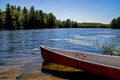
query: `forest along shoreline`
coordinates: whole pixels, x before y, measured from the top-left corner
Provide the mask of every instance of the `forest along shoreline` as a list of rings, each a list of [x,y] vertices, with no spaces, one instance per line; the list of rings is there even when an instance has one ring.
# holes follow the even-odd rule
[[[119,29],[120,27],[120,17],[114,18],[115,19],[111,20],[111,23],[110,24],[96,23],[86,23],[88,22],[79,23],[79,22],[68,19],[64,20],[57,19],[53,13],[46,13],[41,10],[36,10],[34,6],[30,6],[32,7],[29,9],[25,8],[27,7],[21,8],[20,6],[12,5],[11,6],[8,2],[8,4],[6,4],[6,7],[4,11],[2,10],[0,10],[0,30],[7,30],[24,29],[40,29],[57,28],[114,28]]]

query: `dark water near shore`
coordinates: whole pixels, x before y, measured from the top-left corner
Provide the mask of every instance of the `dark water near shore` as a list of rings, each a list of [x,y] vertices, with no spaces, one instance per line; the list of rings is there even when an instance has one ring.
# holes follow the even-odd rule
[[[3,71],[7,69],[12,69],[17,68],[24,73],[25,72],[41,72],[41,68],[43,60],[40,54],[39,46],[42,45],[46,46],[59,48],[63,49],[74,50],[80,51],[89,52],[100,54],[102,53],[101,48],[102,45],[114,43],[117,47],[119,50],[120,48],[120,30],[114,29],[103,29],[89,28],[91,29],[83,28],[79,28],[75,29],[73,28],[71,29],[50,29],[32,30],[23,30],[5,31],[0,31],[0,71]],[[34,65],[34,69],[33,67]]]

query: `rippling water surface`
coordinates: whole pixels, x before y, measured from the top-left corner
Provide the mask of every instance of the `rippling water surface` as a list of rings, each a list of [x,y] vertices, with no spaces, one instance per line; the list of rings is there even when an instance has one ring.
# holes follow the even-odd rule
[[[102,53],[101,51],[101,47],[102,45],[114,43],[118,48],[120,50],[120,30],[112,29],[95,29],[97,28],[91,29],[83,28],[79,28],[75,29],[74,28],[70,29],[50,29],[32,30],[22,30],[4,31],[0,31],[0,71],[5,70],[6,68],[10,69],[12,64],[12,67],[25,67],[19,70],[24,71],[28,70],[25,68],[31,64],[34,64],[36,65],[43,62],[40,54],[39,46],[42,45],[46,46],[59,48],[64,49],[82,51],[87,52],[98,53]],[[36,71],[41,69],[38,68]],[[28,64],[29,62],[30,64]]]

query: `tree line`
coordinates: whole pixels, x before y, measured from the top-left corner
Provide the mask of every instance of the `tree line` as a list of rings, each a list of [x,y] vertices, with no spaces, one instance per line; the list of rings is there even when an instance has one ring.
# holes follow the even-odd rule
[[[12,4],[12,7],[9,3],[8,5],[7,3],[5,11],[0,10],[0,29],[3,30],[7,30],[22,29],[37,29],[52,28],[66,28],[64,27],[68,28],[77,27],[77,24],[79,24],[75,21],[73,21],[69,19],[61,21],[61,20],[56,19],[56,17],[51,13],[46,13],[41,10],[35,10],[34,6],[31,6],[30,10],[29,8],[28,10],[25,6],[22,10],[20,6],[13,6]]]
[[[78,26],[81,28],[110,28],[109,24],[96,23],[87,23],[83,22],[85,23],[78,23]]]
[[[53,16],[53,13],[46,13],[41,10],[36,10],[33,5],[32,7],[31,5],[30,9],[25,8],[27,7],[22,8],[19,6],[15,6],[9,4],[9,2],[6,6],[5,10],[4,11],[0,10],[0,30],[8,30],[23,29],[39,29],[54,28],[80,28],[84,27],[83,28],[87,27],[92,28],[90,27],[95,28],[102,28],[100,27],[105,28],[112,27],[112,24],[114,27],[114,23],[113,23],[114,21],[111,22],[110,27],[109,24],[95,23],[78,23],[77,21],[69,20],[71,19],[61,20],[56,18],[54,14]],[[116,19],[115,20],[116,22]]]
[[[110,24],[111,28],[120,29],[120,17],[116,17],[118,18],[114,18],[111,22]]]

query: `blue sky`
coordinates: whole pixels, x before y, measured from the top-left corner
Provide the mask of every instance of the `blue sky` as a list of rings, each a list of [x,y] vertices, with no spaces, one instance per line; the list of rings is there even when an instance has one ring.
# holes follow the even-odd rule
[[[29,9],[32,5],[38,10],[42,10],[47,13],[53,13],[56,17],[58,19],[64,20],[69,19],[79,22],[95,22],[106,23],[110,23],[112,19],[117,17],[120,16],[120,0],[0,0],[0,9],[4,10],[5,8],[7,3],[11,4],[9,5],[14,5],[24,7],[24,6],[28,8]]]

